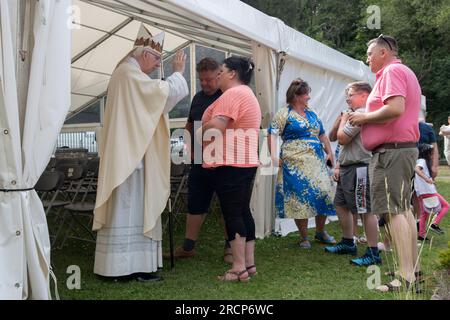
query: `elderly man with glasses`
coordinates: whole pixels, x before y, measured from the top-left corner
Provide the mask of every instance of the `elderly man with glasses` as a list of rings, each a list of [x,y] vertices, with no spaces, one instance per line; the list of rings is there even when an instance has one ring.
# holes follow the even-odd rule
[[[162,266],[162,234],[161,217],[170,193],[170,145],[168,112],[189,93],[187,83],[182,74],[185,69],[186,55],[181,51],[177,52],[173,61],[173,74],[164,81],[150,78],[149,74],[160,67],[164,34],[153,36],[142,24],[133,49],[119,64],[112,75],[108,86],[104,125],[99,150],[100,163],[96,205],[94,213],[93,229],[98,231],[95,255],[94,273],[103,276],[122,280],[153,281],[162,279],[154,273]]]

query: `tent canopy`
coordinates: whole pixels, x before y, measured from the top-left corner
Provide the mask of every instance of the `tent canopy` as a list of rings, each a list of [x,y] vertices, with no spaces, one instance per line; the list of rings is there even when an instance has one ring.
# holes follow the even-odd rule
[[[210,1],[206,0],[168,0],[162,1],[146,0],[74,0],[74,28],[72,32],[72,66],[71,73],[72,81],[70,117],[87,107],[105,93],[109,79],[117,63],[132,47],[141,22],[145,24],[154,35],[164,30],[166,34],[163,53],[166,58],[177,50],[194,42],[199,44],[237,54],[252,55],[252,41],[278,52],[282,52],[292,58],[336,73],[352,79],[368,79],[369,72],[362,62],[353,59],[312,39],[285,25],[281,20],[267,15],[237,0]]]

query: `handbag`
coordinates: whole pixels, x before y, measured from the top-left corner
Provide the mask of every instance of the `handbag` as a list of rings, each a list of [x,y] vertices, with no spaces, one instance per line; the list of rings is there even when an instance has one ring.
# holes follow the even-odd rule
[[[436,214],[440,212],[441,210],[441,205],[438,197],[437,196],[433,196],[431,197],[423,198],[422,201],[425,212],[432,214]]]

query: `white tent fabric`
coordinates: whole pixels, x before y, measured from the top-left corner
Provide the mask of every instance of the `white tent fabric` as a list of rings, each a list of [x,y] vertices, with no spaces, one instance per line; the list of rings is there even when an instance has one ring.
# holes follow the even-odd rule
[[[339,74],[330,69],[325,69],[310,63],[298,60],[291,56],[286,56],[283,72],[280,77],[280,90],[278,93],[278,106],[282,106],[286,105],[286,90],[294,78],[299,77],[307,81],[312,90],[309,105],[319,116],[327,130],[332,127],[338,113],[345,109],[347,106],[345,102],[344,91],[347,84],[359,78],[348,76],[343,75],[344,73]],[[283,236],[289,233],[298,230],[293,219],[281,219],[277,218],[275,225],[274,232]],[[309,227],[315,227],[315,222],[313,217],[309,222]],[[332,143],[333,151],[337,143]]]
[[[41,0],[36,3],[34,22],[34,43],[28,87],[24,127],[20,127],[14,52],[12,42],[9,8],[10,0],[1,0],[0,4],[2,33],[1,38],[2,59],[1,64],[1,88],[0,119],[1,132],[0,141],[0,189],[32,189],[43,171],[51,155],[58,134],[62,126],[70,104],[70,30],[67,25],[69,17],[70,0]],[[49,299],[50,247],[46,218],[40,199],[34,190],[26,191],[0,192],[0,299]],[[23,130],[23,140],[19,139]]]
[[[273,228],[273,203],[272,199],[273,189],[273,178],[276,173],[271,164],[267,138],[267,129],[261,130],[260,156],[260,160],[263,165],[258,169],[255,179],[253,191],[250,206],[255,222],[256,238],[264,238]],[[276,110],[277,102],[277,82],[278,58],[274,51],[267,47],[252,41],[253,58],[255,65],[255,77],[257,92],[256,92],[263,114],[266,123],[262,123],[263,128],[267,128],[268,122],[272,117]]]

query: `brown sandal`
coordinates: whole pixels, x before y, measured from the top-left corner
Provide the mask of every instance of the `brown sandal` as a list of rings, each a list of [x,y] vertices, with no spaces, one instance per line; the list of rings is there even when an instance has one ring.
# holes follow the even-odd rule
[[[386,283],[378,287],[377,288],[378,291],[385,292],[399,292],[403,289],[403,285],[402,282],[397,279],[394,279],[394,280],[388,283]],[[404,281],[405,288],[408,292],[408,290],[413,290],[417,294],[423,293],[423,289],[417,286],[420,283],[416,282],[410,283],[409,281],[405,280]]]
[[[250,280],[250,276],[248,273],[247,269],[246,269],[239,272],[230,270],[226,271],[223,275],[217,277],[221,281],[240,282],[246,282]],[[227,278],[227,274],[230,274],[236,276],[236,278]],[[243,278],[244,277],[240,277],[247,272],[247,277]]]

